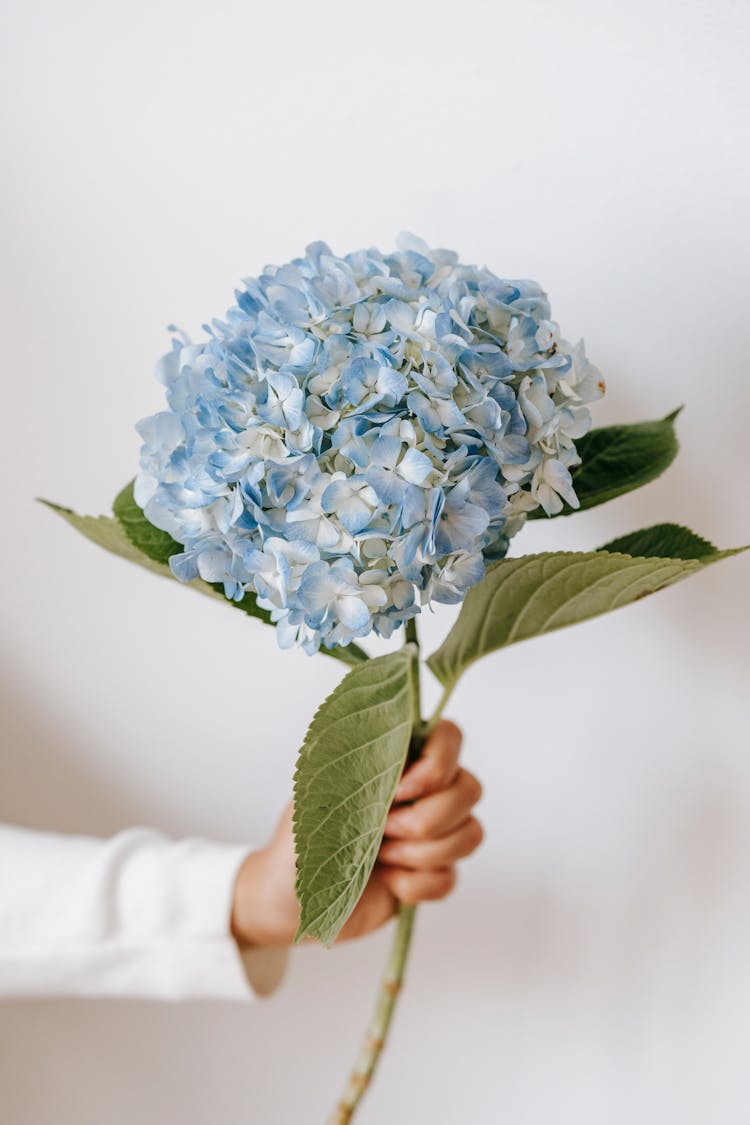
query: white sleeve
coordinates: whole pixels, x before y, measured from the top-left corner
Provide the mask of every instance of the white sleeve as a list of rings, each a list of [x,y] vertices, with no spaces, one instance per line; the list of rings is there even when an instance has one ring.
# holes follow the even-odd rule
[[[0,825],[0,996],[63,995],[139,997],[166,999],[213,998],[244,1000],[273,991],[285,971],[286,949],[240,951],[229,930],[235,877],[250,848],[193,838],[175,842],[156,831],[136,827],[106,840],[60,835]]]

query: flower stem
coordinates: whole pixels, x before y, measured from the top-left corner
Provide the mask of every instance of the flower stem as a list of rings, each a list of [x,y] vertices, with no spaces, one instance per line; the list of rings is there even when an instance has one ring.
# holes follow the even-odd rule
[[[374,1011],[354,1066],[341,1099],[329,1118],[328,1125],[349,1125],[363,1096],[371,1081],[386,1042],[397,999],[402,986],[416,914],[416,906],[400,904],[397,911],[397,925]],[[413,711],[413,726],[407,761],[411,762],[419,758],[427,733],[427,725],[421,720],[420,697],[419,644],[416,623],[413,619],[406,623],[406,642],[414,644],[416,649],[411,668]]]
[[[397,926],[374,1012],[361,1046],[360,1052],[342,1097],[329,1120],[329,1125],[346,1125],[350,1122],[372,1078],[384,1047],[398,995],[402,985],[416,911],[416,907],[400,905]]]
[[[416,620],[413,618],[408,620],[405,627],[406,643],[415,646],[414,658],[411,664],[412,712],[412,734],[406,762],[412,762],[418,758],[425,740],[425,732],[421,714],[420,660],[419,643]]]
[[[435,726],[442,716],[445,707],[453,691],[453,684],[445,687],[435,710],[426,723],[426,728],[428,732]]]

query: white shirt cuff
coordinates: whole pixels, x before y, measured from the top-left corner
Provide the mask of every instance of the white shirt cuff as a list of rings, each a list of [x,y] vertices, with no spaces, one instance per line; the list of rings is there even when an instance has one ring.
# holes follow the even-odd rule
[[[245,1001],[270,994],[279,984],[289,955],[285,948],[240,950],[229,931],[235,879],[249,848],[193,838],[175,842],[152,830],[136,827],[105,841],[0,827],[0,994],[147,997],[163,999],[215,998]]]

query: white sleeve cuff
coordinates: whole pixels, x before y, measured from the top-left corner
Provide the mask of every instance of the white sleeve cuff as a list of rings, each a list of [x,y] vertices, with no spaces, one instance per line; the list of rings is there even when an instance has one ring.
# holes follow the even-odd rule
[[[157,832],[138,827],[104,841],[0,827],[0,993],[7,995],[59,995],[152,997],[162,999],[215,998],[241,1000],[267,995],[279,985],[288,957],[287,949],[256,949],[241,952],[229,931],[235,879],[249,848],[196,839],[173,842]]]

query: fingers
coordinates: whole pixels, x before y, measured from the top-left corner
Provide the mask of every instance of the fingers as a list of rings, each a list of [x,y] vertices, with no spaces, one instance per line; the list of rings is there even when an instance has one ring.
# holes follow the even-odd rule
[[[452,891],[456,883],[456,872],[454,866],[428,871],[414,871],[403,868],[383,866],[379,874],[389,891],[403,904],[416,904],[421,902],[436,901],[445,897]]]
[[[471,816],[463,824],[453,831],[444,836],[429,840],[390,839],[385,841],[381,847],[378,858],[384,864],[418,870],[442,868],[448,867],[458,860],[469,856],[482,842],[485,833],[476,817]]]
[[[414,904],[442,899],[452,891],[456,882],[456,862],[474,852],[483,839],[483,829],[471,811],[482,795],[481,785],[473,774],[458,765],[462,738],[460,729],[448,721],[440,721],[431,732],[419,760],[406,771],[396,790],[394,806],[386,821],[384,839],[366,891],[342,934],[348,936],[369,931],[371,918],[377,912],[378,924],[392,913],[396,903]]]
[[[472,808],[481,798],[482,788],[477,778],[466,769],[459,769],[452,784],[447,788],[418,800],[414,805],[396,808],[388,816],[385,826],[385,837],[412,840],[423,840],[446,835],[466,821]]]
[[[336,940],[345,941],[362,936],[378,928],[392,917],[398,904],[398,900],[386,882],[383,874],[385,869],[376,864],[366,889],[356,908],[343,927]]]
[[[462,739],[462,732],[455,724],[447,720],[441,720],[431,732],[425,744],[419,759],[406,770],[396,790],[394,800],[398,802],[413,800],[449,786],[456,776]]]

